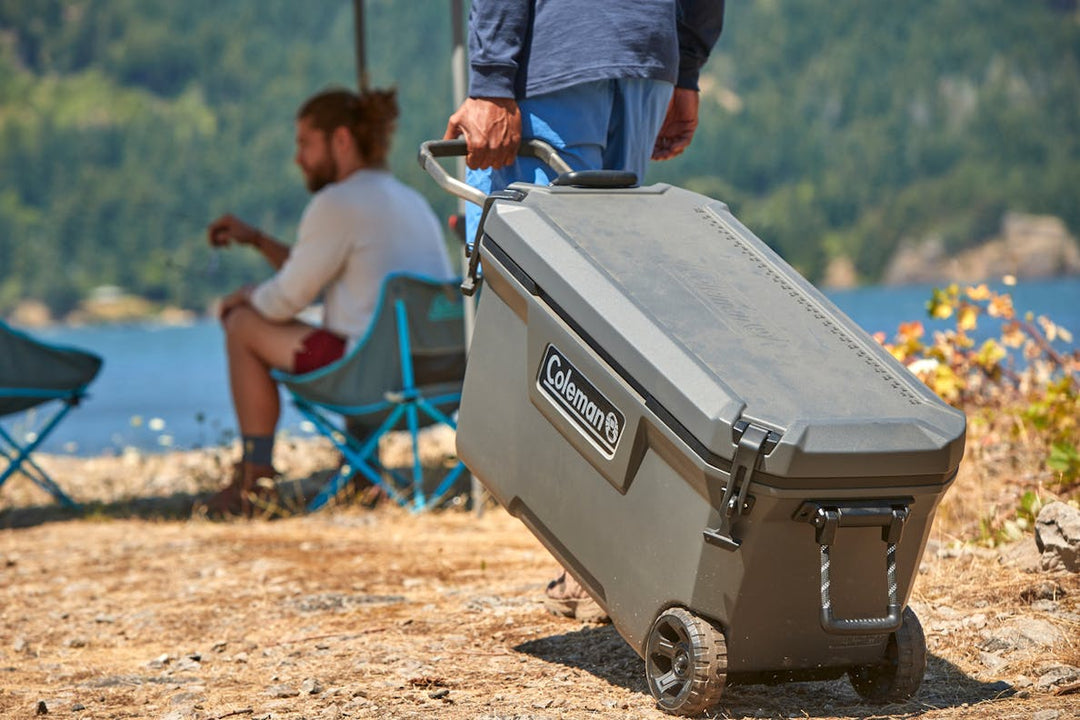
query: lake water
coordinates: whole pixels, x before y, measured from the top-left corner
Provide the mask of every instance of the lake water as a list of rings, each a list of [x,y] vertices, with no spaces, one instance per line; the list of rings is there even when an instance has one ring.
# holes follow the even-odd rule
[[[122,452],[127,446],[149,451],[217,445],[235,438],[235,423],[229,398],[222,332],[216,321],[206,320],[184,327],[141,325],[53,328],[32,332],[41,340],[85,348],[102,356],[106,361],[85,402],[68,416],[43,445],[45,452],[85,455]],[[858,324],[871,333],[881,331],[891,338],[900,322],[922,320],[931,328],[948,324],[927,321],[925,307],[932,286],[872,287],[829,293],[829,297]],[[1011,292],[1017,311],[1046,315],[1080,337],[1080,276],[1036,282],[1021,282],[1012,288],[996,287]],[[296,410],[283,401],[282,429],[296,435],[310,435]],[[17,435],[33,432],[41,414],[4,419],[4,427]]]

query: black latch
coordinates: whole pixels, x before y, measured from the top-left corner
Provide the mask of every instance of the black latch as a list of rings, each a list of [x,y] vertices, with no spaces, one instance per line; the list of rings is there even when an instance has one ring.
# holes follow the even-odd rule
[[[753,499],[747,495],[754,473],[761,458],[773,449],[780,440],[780,435],[765,428],[741,420],[734,428],[738,437],[736,449],[733,457],[729,478],[721,501],[718,508],[720,515],[719,525],[715,528],[706,528],[703,532],[705,541],[734,552],[742,543],[732,535],[732,526],[738,516],[749,512],[753,504]]]
[[[481,217],[478,224],[475,238],[471,246],[465,247],[469,260],[468,269],[461,285],[461,290],[463,294],[470,297],[474,295],[481,282],[481,277],[479,273],[480,245],[483,234],[483,230],[490,210],[496,200],[506,200],[520,202],[526,197],[526,192],[515,189],[509,189],[488,194],[484,202]]]

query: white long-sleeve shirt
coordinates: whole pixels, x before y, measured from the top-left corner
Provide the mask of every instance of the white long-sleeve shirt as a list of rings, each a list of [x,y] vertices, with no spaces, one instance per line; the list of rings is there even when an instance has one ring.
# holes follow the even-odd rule
[[[390,172],[382,170],[360,170],[338,183],[328,185],[312,197],[300,221],[297,240],[280,271],[253,291],[250,302],[260,313],[272,320],[291,320],[323,292],[324,312],[322,327],[355,341],[363,336],[373,316],[383,279],[392,272],[410,272],[440,280],[454,277],[440,224],[430,206],[418,192],[400,182]]]

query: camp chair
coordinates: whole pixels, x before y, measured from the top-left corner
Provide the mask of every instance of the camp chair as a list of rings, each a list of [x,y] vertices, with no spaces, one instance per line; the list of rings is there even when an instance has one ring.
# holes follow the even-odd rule
[[[466,468],[459,461],[429,494],[425,493],[423,469],[419,455],[418,430],[431,424],[443,423],[457,429],[451,415],[459,405],[465,362],[463,316],[459,280],[437,281],[410,274],[393,274],[384,281],[372,323],[365,337],[343,358],[327,366],[305,374],[272,373],[288,391],[296,408],[343,454],[343,465],[308,504],[308,511],[319,509],[340,492],[358,472],[401,505],[419,512],[439,505]],[[407,428],[412,440],[411,477],[383,466],[378,459],[379,441],[387,432]]]
[[[85,351],[43,343],[0,322],[0,417],[22,412],[54,400],[60,401],[60,405],[47,418],[39,431],[23,445],[0,425],[0,456],[7,459],[7,466],[0,475],[0,486],[17,471],[23,474],[64,506],[75,507],[74,503],[30,456],[57,426],[67,413],[85,397],[86,389],[97,374],[102,364],[102,358]]]

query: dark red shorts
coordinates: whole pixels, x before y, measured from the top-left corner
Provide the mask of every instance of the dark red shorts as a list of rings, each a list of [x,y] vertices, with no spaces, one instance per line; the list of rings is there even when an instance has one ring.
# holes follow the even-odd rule
[[[294,374],[303,374],[325,366],[341,358],[344,354],[346,343],[345,339],[331,332],[321,329],[316,329],[303,339],[301,348],[294,354]]]

